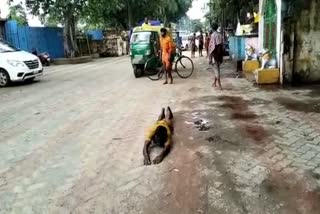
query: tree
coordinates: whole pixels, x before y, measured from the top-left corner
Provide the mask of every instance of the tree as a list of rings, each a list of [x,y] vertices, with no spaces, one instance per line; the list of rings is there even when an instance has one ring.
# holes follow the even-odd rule
[[[186,13],[192,5],[192,0],[174,0],[176,1],[168,0],[164,0],[163,8],[164,8],[166,12],[163,15],[164,19],[167,21],[176,22],[181,18],[186,15]]]
[[[91,24],[99,24],[103,23],[105,26],[109,26],[118,27],[124,29],[129,29],[129,27],[133,27],[137,22],[141,20],[145,17],[162,20],[166,24],[172,21],[176,21],[185,15],[187,11],[191,5],[191,0],[144,0],[137,1],[131,0],[89,0],[88,9],[87,11],[88,21]],[[95,5],[101,5],[98,7]]]
[[[192,28],[193,32],[198,32],[202,31],[204,27],[200,20],[201,19],[195,19],[197,20],[192,20]]]
[[[60,22],[56,17],[48,15],[45,15],[40,17],[40,21],[45,25],[43,26],[50,27],[57,27],[60,23]]]
[[[209,5],[210,11],[206,14],[206,18],[212,23],[214,22],[219,23],[223,25],[231,24],[234,26],[236,26],[238,19],[243,20],[245,19],[247,11],[248,12],[252,14],[257,7],[259,2],[259,0],[210,0]]]
[[[78,49],[76,41],[76,26],[77,22],[82,15],[89,0],[26,0],[26,5],[30,10],[33,15],[37,15],[43,18],[41,19],[45,21],[45,17],[49,15],[51,17],[59,23],[63,25],[64,29],[64,48],[66,57],[75,57],[78,53]]]
[[[26,12],[24,8],[21,4],[17,4],[9,7],[9,12],[8,19],[11,20],[15,20],[20,25],[28,25],[28,22]]]

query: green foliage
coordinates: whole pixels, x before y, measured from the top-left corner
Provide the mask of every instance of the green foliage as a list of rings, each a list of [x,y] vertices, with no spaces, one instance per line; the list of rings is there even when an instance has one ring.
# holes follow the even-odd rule
[[[77,22],[81,21],[85,25],[85,29],[102,28],[107,28],[109,27],[123,29],[127,29],[146,17],[163,20],[166,24],[171,21],[176,21],[186,14],[191,5],[192,0],[138,0],[140,1],[134,0],[26,0],[26,4],[33,15],[37,15],[46,26],[55,26],[59,23],[64,26],[64,39],[66,52],[78,51],[77,50],[75,39]]]
[[[57,27],[59,23],[60,24],[61,24],[60,20],[55,17],[51,15],[43,15],[41,16],[40,17],[40,21],[45,25],[43,26],[50,27]]]
[[[202,24],[201,21],[198,19],[195,20],[192,20],[192,31],[195,32],[199,32],[204,30],[203,22]]]
[[[116,27],[124,29],[127,29],[131,26],[135,26],[137,22],[147,17],[151,19],[159,19],[167,23],[172,21],[175,22],[185,15],[191,5],[191,0],[143,0],[136,1],[132,0],[89,0],[87,11],[87,20],[89,24],[102,24],[107,27]]]
[[[235,26],[239,17],[240,20],[244,20],[247,13],[248,12],[253,13],[253,11],[257,11],[258,10],[258,6],[259,0],[210,0],[209,6],[210,10],[211,11],[206,14],[206,17],[212,24],[213,22],[217,23],[222,24],[223,21],[227,25],[228,23],[233,25]]]
[[[87,4],[88,0],[26,0],[26,6],[30,9],[32,14],[35,15],[42,16],[49,15],[62,24],[65,20],[66,16],[71,16],[78,17],[82,15],[84,9],[86,4]]]
[[[28,22],[26,12],[22,5],[20,4],[16,4],[18,5],[13,5],[9,7],[9,12],[8,19],[13,20],[14,20],[20,25],[28,25]]]

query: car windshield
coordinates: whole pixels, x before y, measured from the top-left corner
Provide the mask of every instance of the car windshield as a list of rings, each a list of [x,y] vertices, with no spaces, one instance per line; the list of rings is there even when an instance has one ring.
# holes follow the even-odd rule
[[[131,38],[131,43],[149,43],[150,41],[151,36],[151,32],[136,32],[138,33],[134,33]]]
[[[10,52],[14,52],[19,51],[19,50],[9,44],[5,42],[0,40],[0,53]]]

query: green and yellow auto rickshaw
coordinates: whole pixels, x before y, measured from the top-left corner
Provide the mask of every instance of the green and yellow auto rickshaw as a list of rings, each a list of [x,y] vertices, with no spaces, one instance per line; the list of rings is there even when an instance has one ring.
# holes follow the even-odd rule
[[[138,27],[134,28],[131,36],[130,43],[130,51],[131,61],[135,77],[138,78],[144,74],[145,64],[150,58],[158,54],[160,47],[160,32],[161,26],[145,26],[143,27]],[[161,63],[159,60],[154,60],[151,66],[155,68],[159,67]],[[157,57],[153,59],[158,59]]]

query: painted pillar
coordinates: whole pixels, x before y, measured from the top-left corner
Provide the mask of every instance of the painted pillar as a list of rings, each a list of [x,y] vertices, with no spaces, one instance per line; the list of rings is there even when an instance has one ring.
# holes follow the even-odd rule
[[[263,45],[264,43],[263,39],[264,35],[264,15],[263,17],[264,9],[263,11],[264,0],[259,0],[259,13],[260,17],[259,26],[259,50],[263,49]]]
[[[282,23],[282,0],[278,0],[276,1],[277,7],[277,35],[276,42],[277,58],[278,66],[280,66],[281,52],[281,47],[282,33],[281,29]]]

